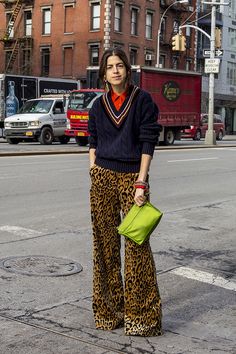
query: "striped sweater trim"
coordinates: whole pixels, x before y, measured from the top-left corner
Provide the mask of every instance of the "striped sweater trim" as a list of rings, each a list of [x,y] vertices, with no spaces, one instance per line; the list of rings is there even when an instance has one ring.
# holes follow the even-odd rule
[[[121,105],[123,106],[122,111],[118,114],[115,112],[114,111],[111,105],[108,94],[109,94],[109,92],[105,93],[102,97],[102,99],[103,105],[109,117],[115,124],[115,126],[119,127],[127,116],[131,107],[132,103],[137,96],[140,91],[139,87],[133,85],[131,93],[127,102],[125,105]]]

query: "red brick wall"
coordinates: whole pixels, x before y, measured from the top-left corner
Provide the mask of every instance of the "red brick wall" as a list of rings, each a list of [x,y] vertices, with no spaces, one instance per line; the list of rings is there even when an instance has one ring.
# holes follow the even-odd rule
[[[64,5],[70,3],[62,0],[35,0],[33,7],[32,23],[33,27],[32,33],[33,39],[32,62],[31,75],[40,76],[41,72],[41,56],[40,47],[49,45],[51,49],[50,58],[50,71],[49,75],[53,77],[63,77],[63,46],[73,45],[73,53],[72,78],[77,78],[86,77],[86,69],[89,64],[89,58],[88,43],[92,41],[96,41],[100,43],[100,57],[103,51],[104,35],[103,27],[104,23],[104,11],[105,0],[101,0],[101,31],[90,32],[90,8],[88,0],[71,1],[74,5],[73,33],[69,34],[64,33]],[[111,1],[112,5],[111,41],[111,45],[115,42],[121,43],[128,54],[130,45],[137,46],[138,50],[137,65],[144,65],[145,58],[145,54],[147,50],[154,54],[152,65],[156,64],[156,50],[157,32],[160,16],[166,8],[159,8],[159,1],[138,0],[136,1],[123,1],[122,33],[114,33],[114,6],[115,1]],[[167,56],[166,67],[172,67],[172,56],[173,54],[171,50],[172,22],[174,18],[179,18],[181,22],[191,13],[187,12],[177,12],[172,9],[167,12],[168,17],[166,38],[169,39],[169,46],[161,46],[161,53],[165,52]],[[52,12],[51,35],[42,35],[42,6],[52,6]],[[139,6],[138,27],[138,36],[130,36],[130,4]],[[147,10],[153,10],[153,39],[148,41],[145,37],[145,19]],[[181,53],[179,69],[184,69],[186,55],[193,58],[194,56],[193,46],[194,42],[194,37],[192,37],[192,49],[188,52]],[[5,24],[5,10],[2,4],[0,4],[0,34],[4,33]],[[0,71],[4,73],[4,51],[3,44],[1,41],[0,48],[0,55],[2,59],[0,65]],[[15,26],[23,31],[24,24],[23,17],[19,14]],[[15,60],[14,72],[19,74],[21,70],[21,61],[20,57]]]

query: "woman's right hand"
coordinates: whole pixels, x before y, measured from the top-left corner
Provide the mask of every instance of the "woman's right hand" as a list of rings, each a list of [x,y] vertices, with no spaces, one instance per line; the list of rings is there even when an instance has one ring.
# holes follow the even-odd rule
[[[145,203],[147,199],[145,195],[145,190],[140,188],[137,188],[135,192],[135,196],[134,199],[135,203],[139,206],[142,206],[144,203],[145,205]]]

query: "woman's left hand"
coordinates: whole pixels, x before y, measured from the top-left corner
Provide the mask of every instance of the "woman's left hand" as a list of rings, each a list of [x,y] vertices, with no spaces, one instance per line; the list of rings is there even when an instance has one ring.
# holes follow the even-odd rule
[[[143,206],[141,205],[145,204],[147,198],[146,198],[144,189],[138,188],[137,188],[135,192],[135,196],[134,199],[135,203],[139,206]]]

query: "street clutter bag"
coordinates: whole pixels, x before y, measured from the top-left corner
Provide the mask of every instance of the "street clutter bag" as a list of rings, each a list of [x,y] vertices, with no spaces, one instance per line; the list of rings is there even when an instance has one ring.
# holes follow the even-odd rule
[[[135,242],[140,245],[148,238],[157,226],[162,218],[163,214],[160,210],[153,206],[150,202],[146,202],[143,206],[140,207],[136,204],[134,204],[126,215],[121,223],[118,227],[118,233],[122,235],[127,237]]]

